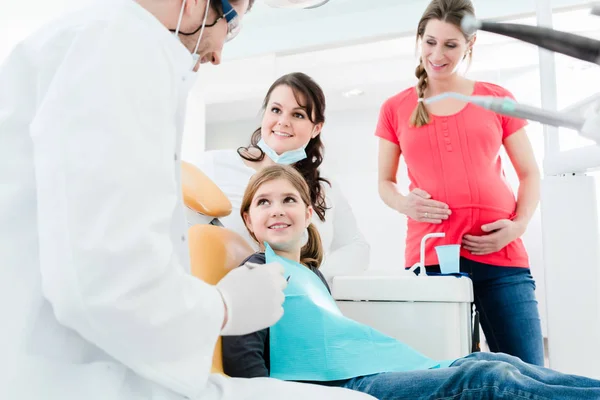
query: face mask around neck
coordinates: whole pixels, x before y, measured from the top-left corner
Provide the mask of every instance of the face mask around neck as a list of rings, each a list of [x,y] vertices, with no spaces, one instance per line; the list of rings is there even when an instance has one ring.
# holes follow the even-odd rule
[[[286,165],[290,165],[305,159],[307,158],[307,153],[306,155],[305,149],[307,145],[297,149],[284,152],[280,155],[275,152],[272,148],[267,145],[263,138],[256,144],[267,156],[277,164]]]

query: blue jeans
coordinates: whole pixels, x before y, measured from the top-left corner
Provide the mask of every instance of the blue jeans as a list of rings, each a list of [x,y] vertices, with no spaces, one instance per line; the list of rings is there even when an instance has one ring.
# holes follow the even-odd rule
[[[525,363],[515,357],[500,353],[480,353],[472,354],[455,362],[448,368],[396,373],[382,373],[343,381],[327,382],[327,386],[338,386],[366,393],[380,400],[404,399],[417,400],[468,400],[504,399],[571,400],[600,399],[600,381],[577,376],[562,374],[555,371]]]
[[[537,301],[535,297],[535,284],[529,269],[522,268],[494,266],[477,262],[461,257],[460,265],[461,272],[468,273],[473,282],[475,306],[480,315],[481,325],[491,351],[505,353],[515,356],[528,363],[540,366],[544,366],[544,354],[542,333]],[[439,265],[426,267],[428,272],[439,272]]]

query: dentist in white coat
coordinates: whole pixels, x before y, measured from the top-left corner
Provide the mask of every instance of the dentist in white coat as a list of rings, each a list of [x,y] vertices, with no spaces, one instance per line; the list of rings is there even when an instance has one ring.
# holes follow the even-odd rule
[[[219,334],[240,335],[270,326],[281,317],[285,282],[280,265],[257,268],[236,268],[215,287],[190,276],[185,221],[182,206],[180,176],[181,139],[186,97],[200,62],[219,63],[223,42],[237,33],[240,19],[251,5],[251,0],[180,0],[101,0],[99,4],[60,19],[17,45],[0,70],[0,340],[0,398],[9,400],[224,399],[370,399],[358,392],[265,379],[241,380],[210,374],[213,348]]]

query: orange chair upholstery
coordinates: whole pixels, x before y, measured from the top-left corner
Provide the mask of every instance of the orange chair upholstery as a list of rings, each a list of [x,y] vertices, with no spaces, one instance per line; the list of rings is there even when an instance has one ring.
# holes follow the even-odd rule
[[[216,184],[194,165],[186,162],[182,162],[182,173],[183,199],[186,206],[200,214],[211,217],[217,218],[226,216],[230,214],[232,210],[232,206],[229,200]]]
[[[242,261],[252,254],[253,250],[250,246],[241,236],[234,232],[218,226],[208,225],[194,225],[189,230],[189,241],[191,265],[191,270],[192,274],[210,284],[216,284],[232,269],[238,267]],[[212,372],[224,374],[223,370],[222,355],[222,348],[221,337],[217,342],[213,356],[213,361]]]
[[[242,261],[252,254],[253,250],[247,242],[238,234],[219,226],[204,224],[197,224],[189,227],[188,238],[192,275],[210,284],[215,285],[232,269],[238,267]],[[183,196],[185,205],[192,211],[213,218],[223,217],[231,213],[231,203],[217,186],[196,167],[184,162],[182,168]],[[212,372],[224,374],[222,358],[222,342],[220,337],[216,344],[213,359]]]

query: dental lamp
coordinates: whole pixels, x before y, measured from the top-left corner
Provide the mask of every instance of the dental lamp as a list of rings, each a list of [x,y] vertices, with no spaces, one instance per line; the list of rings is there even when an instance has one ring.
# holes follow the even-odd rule
[[[301,9],[307,9],[316,8],[321,6],[330,1],[328,0],[262,0],[269,6],[275,8]]]
[[[489,96],[466,96],[459,93],[447,92],[427,99],[418,99],[426,104],[430,104],[448,97],[472,103],[500,114],[536,121],[546,125],[570,128],[578,131],[583,136],[600,144],[600,104],[598,95],[592,97],[592,102],[596,102],[595,107],[590,108],[584,117],[570,110],[562,111],[552,111],[518,103],[512,99],[507,97],[502,98]],[[469,15],[463,18],[461,26],[465,33],[472,34],[478,30],[482,30],[500,34],[518,39],[546,49],[600,65],[600,41],[544,27],[525,25],[480,21]],[[592,14],[600,15],[600,3],[592,9]],[[579,105],[579,106],[588,105],[589,100]]]

